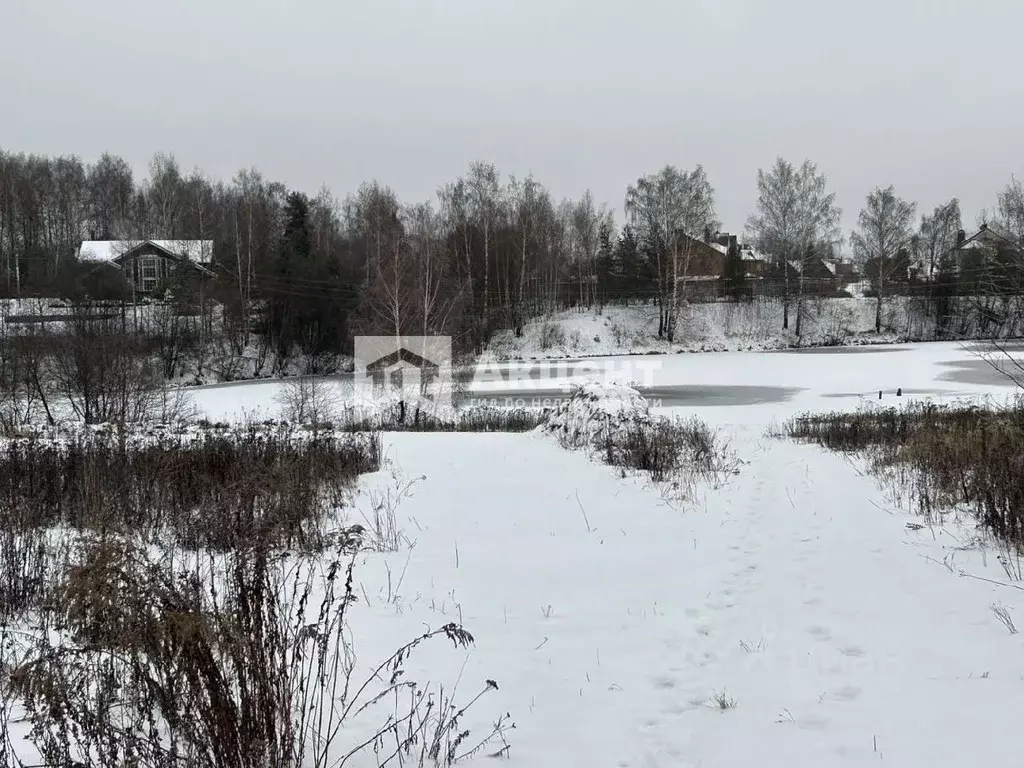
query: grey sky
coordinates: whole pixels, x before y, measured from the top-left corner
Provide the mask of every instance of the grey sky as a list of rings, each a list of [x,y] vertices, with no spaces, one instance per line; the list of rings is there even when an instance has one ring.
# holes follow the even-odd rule
[[[257,166],[265,175],[310,192],[327,183],[340,197],[372,177],[390,185],[407,201],[427,198],[475,159],[493,161],[503,173],[534,173],[558,198],[588,189],[619,210],[627,183],[669,162],[685,168],[703,162],[716,191],[725,228],[740,230],[755,202],[755,172],[780,154],[796,162],[809,157],[828,173],[849,227],[872,187],[891,183],[926,210],[956,194],[969,224],[1014,174],[1024,175],[1024,55],[1020,43],[1024,6],[1017,0],[857,0],[632,0],[184,0],[0,0],[0,147],[50,154],[75,153],[90,161],[106,150],[122,155],[142,174],[154,150],[173,152],[185,170],[198,166],[215,177],[230,178],[239,167]]]

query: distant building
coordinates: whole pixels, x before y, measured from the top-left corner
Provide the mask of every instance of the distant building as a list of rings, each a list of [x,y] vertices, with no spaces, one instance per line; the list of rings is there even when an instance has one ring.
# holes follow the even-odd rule
[[[129,284],[140,293],[150,293],[164,280],[172,276],[177,268],[184,267],[199,276],[212,276],[213,241],[207,240],[146,240],[82,241],[77,255],[80,262],[119,269]]]
[[[1000,253],[1010,252],[1019,255],[1021,251],[1021,246],[1011,234],[1002,230],[998,225],[982,224],[978,231],[968,237],[963,229],[958,232],[957,244],[951,252],[952,258],[949,262],[954,271],[960,272],[986,258],[991,258]]]
[[[740,254],[745,266],[747,279],[763,279],[771,272],[771,258],[751,246],[741,246]]]
[[[846,284],[855,282],[860,278],[852,261],[837,260],[830,263],[833,268],[834,273],[841,284]]]
[[[683,235],[683,248],[687,250],[689,257],[685,276],[680,277],[685,280],[704,280],[721,277],[724,272],[727,259],[728,248],[713,240],[707,242],[703,240]]]

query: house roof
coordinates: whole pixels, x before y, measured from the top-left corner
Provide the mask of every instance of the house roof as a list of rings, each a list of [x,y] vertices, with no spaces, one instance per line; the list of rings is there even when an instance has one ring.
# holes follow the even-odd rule
[[[723,254],[728,254],[728,247],[716,242],[707,242],[706,244],[713,249]]]
[[[999,222],[990,222],[986,225],[984,230],[997,237],[1012,243],[1016,242],[1018,238],[1010,231],[1002,226]]]
[[[78,254],[79,260],[105,263],[114,262],[123,255],[146,244],[150,244],[176,258],[184,258],[199,264],[208,264],[212,261],[213,240],[141,240],[132,240],[82,241]]]
[[[993,239],[1002,241],[1016,246],[1016,238],[1010,233],[1006,231],[999,225],[995,223],[991,223],[982,226],[978,231],[953,248],[953,250],[964,250],[991,247],[991,242],[985,242]]]
[[[371,372],[386,369],[398,364],[403,363],[409,364],[418,368],[439,368],[437,364],[403,347],[374,361],[366,365],[366,370]]]

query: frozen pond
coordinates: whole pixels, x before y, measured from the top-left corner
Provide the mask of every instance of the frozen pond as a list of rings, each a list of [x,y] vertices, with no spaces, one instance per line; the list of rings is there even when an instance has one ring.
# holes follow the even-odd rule
[[[662,407],[709,406],[732,406],[781,403],[792,399],[801,389],[792,387],[761,386],[728,384],[724,385],[697,385],[675,384],[659,386],[645,386],[641,384],[637,389],[652,403]],[[492,393],[470,393],[457,396],[456,401],[461,405],[516,405],[524,407],[543,405],[548,401],[564,398],[569,390],[568,383],[565,387],[554,388],[505,389]]]
[[[859,403],[879,401],[895,402],[897,389],[907,398],[929,397],[941,400],[980,396],[1005,397],[1017,391],[1015,384],[997,368],[1014,369],[1003,354],[978,343],[963,344],[956,342],[755,352],[698,353],[482,364],[460,374],[455,403],[540,406],[566,395],[573,383],[592,377],[631,381],[658,406],[668,409],[682,408],[732,420],[743,419],[746,409],[757,409],[756,419],[782,417],[811,409],[855,408]],[[213,420],[255,416],[272,417],[278,413],[274,397],[280,388],[280,381],[261,381],[215,385],[190,390],[200,410]],[[352,397],[352,375],[329,377],[342,397]]]

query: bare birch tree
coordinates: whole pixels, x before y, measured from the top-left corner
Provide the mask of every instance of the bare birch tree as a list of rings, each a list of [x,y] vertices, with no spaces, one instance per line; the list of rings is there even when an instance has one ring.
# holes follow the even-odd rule
[[[975,297],[976,302],[988,300],[982,310],[990,308],[993,298],[998,298],[1002,306],[1002,322],[991,336],[991,349],[980,354],[995,370],[1006,376],[1019,388],[1024,390],[1024,362],[1004,340],[1019,333],[1024,323],[1024,307],[1021,287],[1024,282],[1024,184],[1012,177],[1010,182],[997,197],[997,207],[990,226],[999,245],[993,259],[997,264],[1001,279],[988,286],[978,294],[989,293],[988,297],[981,295]]]
[[[1021,248],[1024,244],[1024,185],[1019,179],[1014,178],[998,196],[997,210],[995,220],[997,224],[1003,231],[1016,245],[1019,253]]]
[[[500,215],[502,204],[502,196],[498,173],[494,165],[475,161],[470,167],[467,181],[469,210],[471,219],[482,235],[482,305],[480,321],[482,335],[486,336],[490,325],[491,277],[492,254],[496,223]]]
[[[958,233],[962,227],[962,222],[959,201],[955,198],[935,208],[931,215],[922,215],[919,231],[919,235],[923,262],[922,267],[928,282],[933,283],[946,266],[942,261],[956,245]]]
[[[460,178],[455,182],[446,185],[439,190],[438,195],[440,202],[443,225],[449,239],[454,261],[455,271],[463,288],[465,306],[470,313],[476,312],[474,281],[473,254],[469,216],[469,195],[466,181]]]
[[[534,258],[533,248],[537,240],[537,232],[540,222],[544,191],[531,175],[521,181],[511,178],[508,187],[508,194],[516,240],[515,249],[517,271],[515,293],[510,302],[511,316],[514,332],[517,337],[522,337],[526,315],[526,301],[527,275],[531,274]]]
[[[574,247],[573,251],[580,306],[592,307],[596,297],[597,272],[596,267],[600,242],[599,238],[602,225],[611,225],[611,214],[605,206],[596,207],[591,194],[588,189],[579,201],[574,204],[572,210],[572,230],[574,237]]]
[[[461,294],[461,285],[455,277],[445,250],[443,223],[442,217],[428,202],[404,208],[403,216],[409,263],[407,267],[413,274],[414,279],[411,285],[416,294],[408,301],[416,316],[415,326],[410,321],[410,328],[418,326],[418,333],[423,336],[446,335],[450,333],[452,316]]]
[[[670,342],[674,340],[679,306],[685,298],[685,280],[688,275],[695,240],[702,238],[706,230],[716,228],[718,223],[715,219],[714,192],[701,165],[690,171],[681,171],[670,164],[657,173],[641,178],[627,189],[625,209],[628,220],[654,251],[657,267],[657,284],[660,310],[659,335],[664,335]]]
[[[779,156],[772,168],[767,171],[759,168],[757,179],[758,192],[757,211],[748,219],[747,228],[759,249],[773,256],[783,282],[783,329],[789,329],[789,308],[793,297],[791,275],[794,268],[797,272],[796,299],[797,304],[796,335],[800,336],[804,291],[804,267],[808,254],[823,246],[839,242],[839,223],[842,211],[835,205],[835,194],[827,192],[827,177],[808,159],[798,168]]]
[[[913,234],[913,224],[916,213],[916,205],[897,196],[892,185],[884,188],[879,187],[867,196],[866,205],[859,214],[858,231],[853,233],[852,242],[855,256],[872,280],[876,294],[875,329],[877,334],[881,329],[883,304],[888,286],[907,265],[897,256],[908,248]]]

